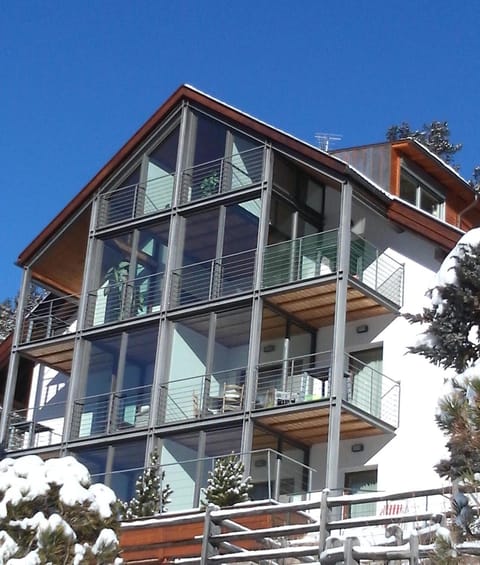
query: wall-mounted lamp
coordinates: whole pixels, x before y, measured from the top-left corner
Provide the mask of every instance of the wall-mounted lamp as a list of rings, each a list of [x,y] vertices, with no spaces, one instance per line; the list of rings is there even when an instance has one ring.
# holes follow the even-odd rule
[[[263,350],[266,354],[267,353],[275,351],[275,345],[273,344],[268,344],[264,346]]]
[[[351,451],[355,453],[362,452],[364,449],[364,445],[361,443],[355,443],[357,444],[352,444],[351,449]]]
[[[367,333],[369,329],[369,327],[367,324],[363,324],[356,327],[356,333],[358,334]]]

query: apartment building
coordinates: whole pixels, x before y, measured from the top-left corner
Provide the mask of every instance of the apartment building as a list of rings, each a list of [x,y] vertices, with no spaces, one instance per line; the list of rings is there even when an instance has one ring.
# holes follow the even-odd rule
[[[158,448],[166,479],[174,490],[172,510],[197,506],[214,458],[234,452],[241,454],[254,484],[252,495],[256,499],[298,496],[328,487],[334,490],[387,489],[439,484],[432,467],[439,457],[444,442],[432,420],[443,374],[420,358],[405,354],[416,333],[399,314],[418,309],[446,252],[480,219],[479,209],[470,187],[454,170],[413,140],[358,147],[328,154],[188,86],[180,87],[18,257],[24,272],[19,312],[6,378],[1,430],[5,447],[12,456],[34,452],[45,458],[71,452],[87,465],[94,477],[111,485],[122,499],[128,499],[152,449]],[[24,308],[32,284],[43,290],[43,299],[32,312]]]

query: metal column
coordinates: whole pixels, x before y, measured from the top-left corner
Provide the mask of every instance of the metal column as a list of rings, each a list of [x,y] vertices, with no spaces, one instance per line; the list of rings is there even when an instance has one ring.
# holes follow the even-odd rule
[[[350,245],[351,237],[350,233],[352,198],[352,187],[348,182],[342,185],[340,223],[338,235],[338,253],[334,326],[332,361],[331,366],[331,389],[327,452],[326,479],[326,486],[331,490],[337,489],[339,458],[340,435],[345,353],[345,332],[350,251]]]

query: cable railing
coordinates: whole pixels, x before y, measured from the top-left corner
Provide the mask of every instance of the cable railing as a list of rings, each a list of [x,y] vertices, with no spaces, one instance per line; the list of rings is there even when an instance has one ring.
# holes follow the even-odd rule
[[[186,266],[172,271],[172,284],[170,306],[173,307],[189,305],[194,303],[207,301],[253,291],[254,272],[256,253],[254,249]]]
[[[73,295],[50,298],[41,301],[33,310],[25,309],[24,314],[20,343],[27,343],[56,337],[75,332],[78,313],[78,298]]]
[[[336,271],[338,240],[338,230],[335,229],[267,246],[265,250],[262,287],[267,288],[282,285],[330,274]]]
[[[139,387],[81,398],[74,402],[72,432],[72,439],[109,434],[127,430],[145,428],[149,426],[151,396],[151,384]]]
[[[100,200],[97,227],[101,228],[124,221],[132,220],[141,217],[161,212],[167,209],[171,209],[175,175],[172,173],[140,183],[118,188],[101,195]]]
[[[17,409],[10,412],[8,418],[8,431],[6,443],[6,451],[14,451],[40,447],[44,447],[61,443],[64,426],[64,419],[66,404],[65,400],[62,402],[48,402],[43,406],[21,409]]]
[[[404,265],[400,263],[388,254],[379,250],[366,240],[358,236],[352,235],[350,258],[350,276],[378,292],[395,304],[400,307],[403,303],[403,293]]]
[[[399,415],[400,385],[398,381],[393,380],[380,372],[351,355],[346,354],[345,366],[348,367],[349,380],[345,398],[348,402],[394,427],[398,427]]]
[[[115,283],[107,282],[98,289],[88,293],[86,326],[92,327],[112,322],[148,315],[159,311],[161,302],[164,272]]]
[[[203,490],[207,487],[208,473],[213,471],[215,464],[218,460],[233,454],[241,457],[245,454],[251,462],[251,467],[247,472],[251,478],[252,488],[249,495],[251,500],[284,500],[294,496],[305,496],[309,490],[315,470],[285,454],[271,449],[262,449],[244,453],[232,451],[223,455],[183,460],[176,462],[169,462],[160,465],[158,474],[160,482],[159,491],[167,484],[172,488],[171,502],[168,506],[169,511],[190,509],[201,505],[204,499]],[[145,469],[141,467],[131,467],[108,473],[92,474],[92,480],[106,483],[113,488],[119,497],[124,500],[129,500],[135,493],[126,491],[125,486],[130,484],[132,488]]]
[[[256,148],[188,168],[182,172],[182,186],[180,203],[185,204],[223,193],[235,191],[260,183],[263,179],[263,157],[264,149],[263,146]]]
[[[191,376],[180,379],[173,379],[161,385],[163,396],[162,407],[160,411],[160,421],[166,423],[171,423],[184,420],[205,418],[210,416],[240,412],[244,409],[244,388],[246,368],[237,368],[203,375]]]
[[[332,393],[331,374],[331,350],[298,357],[261,364],[257,368],[257,383],[254,409],[262,409],[329,399]],[[344,376],[342,388],[342,398],[356,407],[394,427],[398,427],[400,384],[349,354],[345,354]]]
[[[337,269],[338,230],[336,229],[267,246],[265,250],[262,288],[268,288],[288,284],[334,273]],[[381,294],[397,306],[401,306],[403,302],[404,265],[400,263],[386,253],[379,250],[366,240],[352,234],[350,254],[349,276],[353,280],[359,281]]]

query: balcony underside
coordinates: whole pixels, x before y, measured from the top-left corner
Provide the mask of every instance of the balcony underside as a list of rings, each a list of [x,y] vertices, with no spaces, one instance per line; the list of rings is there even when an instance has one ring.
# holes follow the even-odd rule
[[[55,339],[55,341],[46,341],[35,347],[30,347],[25,350],[25,356],[31,359],[45,364],[48,366],[65,374],[71,374],[74,345],[74,340],[72,336],[59,339]]]
[[[336,282],[330,280],[324,283],[320,280],[298,287],[285,290],[280,290],[276,293],[269,294],[265,301],[276,306],[276,307],[313,327],[318,328],[331,325],[334,319],[336,296]],[[397,311],[396,307],[375,296],[365,287],[357,283],[349,282],[347,297],[347,322],[391,313]]]
[[[267,414],[258,415],[255,419],[257,423],[274,433],[280,435],[287,440],[310,446],[314,444],[327,442],[328,438],[329,404],[324,403],[320,405],[307,405],[292,407],[287,410],[283,409],[272,410]],[[394,432],[393,428],[374,418],[366,420],[345,405],[342,407],[341,422],[341,439],[345,440],[385,434]],[[260,449],[264,447],[257,437],[255,448]]]

